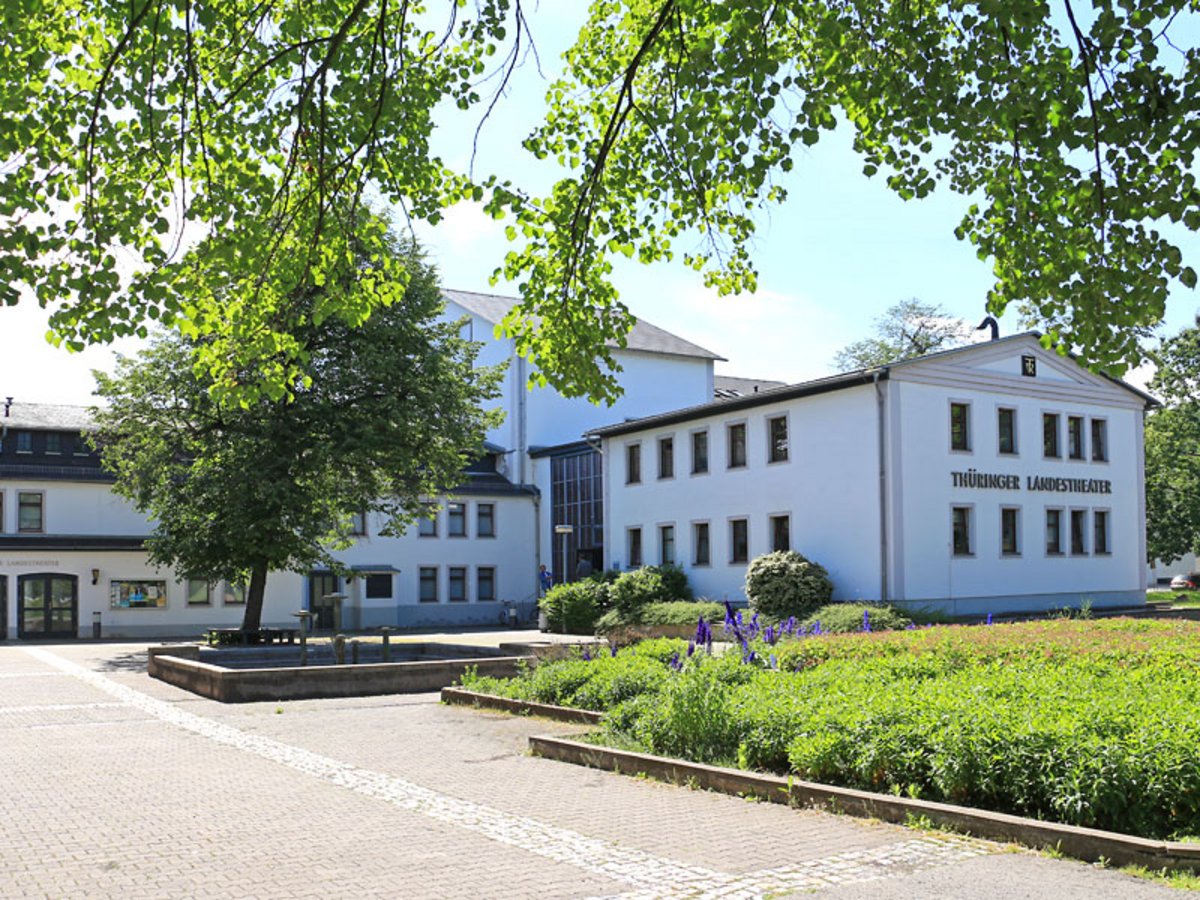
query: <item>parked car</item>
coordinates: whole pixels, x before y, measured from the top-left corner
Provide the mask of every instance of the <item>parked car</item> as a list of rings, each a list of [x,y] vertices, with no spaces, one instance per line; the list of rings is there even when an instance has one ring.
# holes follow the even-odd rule
[[[1195,572],[1185,575],[1181,574],[1173,577],[1170,583],[1170,589],[1175,590],[1200,590],[1200,573]]]

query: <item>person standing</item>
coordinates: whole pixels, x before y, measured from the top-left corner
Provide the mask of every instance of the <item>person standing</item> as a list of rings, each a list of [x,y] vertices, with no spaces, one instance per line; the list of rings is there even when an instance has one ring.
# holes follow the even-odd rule
[[[538,580],[539,579],[540,596],[544,596],[553,586],[553,576],[544,564],[539,566]]]

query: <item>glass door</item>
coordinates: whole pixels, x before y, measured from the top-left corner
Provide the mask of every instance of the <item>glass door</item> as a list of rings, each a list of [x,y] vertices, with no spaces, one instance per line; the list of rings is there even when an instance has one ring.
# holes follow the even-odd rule
[[[308,609],[313,614],[312,625],[314,630],[325,631],[332,631],[334,627],[334,606],[332,600],[326,599],[327,595],[338,592],[338,577],[328,572],[311,572],[309,578],[309,598]]]
[[[32,574],[18,577],[18,637],[23,638],[74,638],[78,636],[77,621],[78,617],[77,580],[75,576],[48,574]]]

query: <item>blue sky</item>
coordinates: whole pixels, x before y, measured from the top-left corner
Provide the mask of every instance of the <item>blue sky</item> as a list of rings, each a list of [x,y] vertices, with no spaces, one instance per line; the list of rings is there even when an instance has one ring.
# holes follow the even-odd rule
[[[943,189],[922,200],[902,202],[879,177],[864,178],[847,128],[838,128],[805,153],[783,182],[791,196],[761,222],[753,256],[761,274],[757,295],[721,298],[704,288],[701,276],[677,262],[648,267],[622,260],[615,273],[621,296],[634,313],[726,357],[717,372],[793,382],[828,374],[835,351],[870,332],[872,320],[897,301],[913,297],[943,306],[950,314],[978,323],[990,281],[990,265],[977,259],[973,248],[952,236],[967,201]],[[476,173],[498,172],[534,188],[547,186],[560,174],[551,163],[538,163],[520,149],[520,139],[537,123],[547,82],[582,17],[582,3],[546,3],[530,16],[546,78],[529,62],[519,72],[481,135]],[[45,314],[31,305],[0,309],[0,395],[47,402],[90,402],[92,367],[111,368],[111,348],[95,348],[73,355],[44,343]],[[503,222],[494,222],[473,205],[461,204],[437,227],[417,231],[450,288],[515,294],[515,287],[487,281],[508,248]],[[474,121],[448,114],[434,146],[455,167],[468,164]],[[1195,293],[1177,286],[1170,299],[1164,330],[1168,334],[1191,323],[1200,303]],[[1182,243],[1186,259],[1200,267],[1200,239],[1188,233]],[[1015,310],[1001,320],[1002,334],[1020,330]],[[137,346],[126,342],[118,348],[130,353]]]

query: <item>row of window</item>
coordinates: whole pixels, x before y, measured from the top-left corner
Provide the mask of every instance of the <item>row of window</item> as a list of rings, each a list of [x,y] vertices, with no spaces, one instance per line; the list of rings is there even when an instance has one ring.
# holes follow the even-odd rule
[[[749,561],[749,519],[744,517],[727,519],[728,531],[728,560],[730,564],[743,564]],[[692,549],[691,564],[695,566],[708,566],[712,564],[711,522],[707,521],[691,522]],[[786,551],[791,549],[790,536],[790,514],[768,515],[768,529],[771,551]],[[658,564],[678,564],[676,548],[676,526],[672,524],[657,525],[658,551]],[[630,569],[646,564],[643,546],[642,527],[627,528],[627,550]]]
[[[467,537],[468,504],[463,502],[447,503],[445,508],[446,518],[446,532],[448,537]],[[494,503],[475,503],[475,538],[491,538],[496,536],[496,520]],[[421,537],[437,537],[439,533],[439,513],[435,512],[431,517],[420,519],[417,534]]]
[[[17,515],[17,533],[43,533],[45,529],[45,521],[44,508],[45,502],[44,493],[40,491],[16,491]],[[5,493],[0,490],[0,533],[4,533],[6,520],[5,513]]]
[[[1069,551],[1070,556],[1111,555],[1110,511],[1105,509],[1086,509],[1044,508],[1044,554],[1048,557],[1064,556]],[[974,557],[977,542],[975,534],[975,509],[971,506],[952,506],[951,513],[952,550],[955,557]],[[1023,554],[1021,519],[1023,510],[1019,507],[1000,507],[1000,555],[1006,557],[1019,557]]]
[[[1107,421],[1102,418],[1087,418],[1081,415],[1065,415],[1055,412],[1042,412],[1042,456],[1047,459],[1061,459],[1065,448],[1067,459],[1081,461],[1108,462]],[[972,452],[975,446],[972,429],[972,406],[969,402],[955,401],[950,403],[950,446],[953,451]],[[1016,456],[1020,453],[1017,423],[1017,409],[1009,407],[997,407],[996,444],[998,454]],[[1065,421],[1065,442],[1062,430]]]
[[[789,458],[788,420],[786,415],[766,417],[767,464],[787,462]],[[738,422],[726,426],[726,453],[725,468],[730,469],[745,468],[748,464],[747,441],[747,422]],[[707,474],[710,470],[708,429],[690,432],[690,473],[694,475]],[[662,480],[675,478],[675,440],[673,435],[657,438],[657,479]],[[642,482],[642,446],[640,442],[626,444],[626,484],[636,484]]]
[[[82,435],[68,432],[38,432],[41,436],[39,451],[49,455],[85,456],[91,453]],[[34,432],[25,430],[12,431],[15,452],[19,454],[31,454],[35,451],[34,440]]]
[[[468,566],[447,566],[446,595],[447,602],[456,603],[469,602],[471,598],[468,593]],[[441,581],[438,566],[421,566],[419,570],[419,603],[441,603]],[[475,566],[474,598],[475,602],[494,602],[496,598],[496,572],[494,567],[488,566]]]

